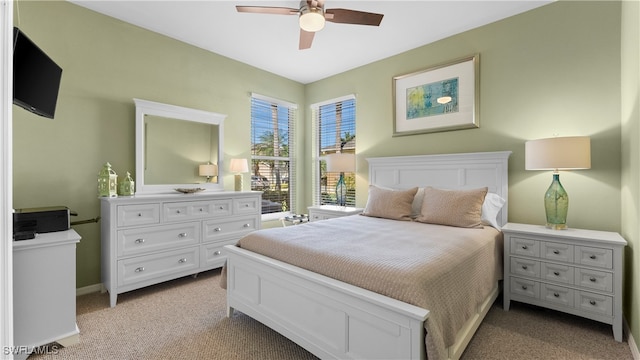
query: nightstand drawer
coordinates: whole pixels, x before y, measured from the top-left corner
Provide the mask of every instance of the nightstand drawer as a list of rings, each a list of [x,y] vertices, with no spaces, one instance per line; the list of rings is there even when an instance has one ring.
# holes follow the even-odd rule
[[[540,276],[540,262],[538,261],[528,259],[512,257],[511,260],[511,273],[517,275],[539,278]]]
[[[541,279],[568,284],[574,284],[574,273],[575,269],[573,267],[559,264],[550,263],[546,263],[542,262]]]
[[[580,291],[577,297],[575,307],[581,310],[602,315],[606,315],[610,316],[613,315],[613,308],[612,297],[607,296],[593,293],[585,292]]]
[[[534,257],[540,257],[540,245],[538,240],[520,237],[511,237],[511,245],[510,243],[511,254],[527,256]]]
[[[574,259],[574,246],[569,244],[558,243],[552,242],[541,242],[541,253],[543,258],[550,260],[566,262],[573,263]]]
[[[570,307],[574,306],[575,291],[572,289],[552,285],[548,284],[542,284],[541,293],[541,299],[544,301],[559,305]]]
[[[575,285],[595,290],[610,292],[614,291],[613,290],[613,274],[611,273],[579,268],[577,267],[575,277]]]
[[[610,249],[596,248],[592,247],[576,246],[575,253],[576,263],[583,265],[612,269],[613,265],[612,256],[612,250]]]
[[[510,286],[512,293],[536,299],[539,298],[540,288],[540,283],[530,280],[515,277],[511,277]]]

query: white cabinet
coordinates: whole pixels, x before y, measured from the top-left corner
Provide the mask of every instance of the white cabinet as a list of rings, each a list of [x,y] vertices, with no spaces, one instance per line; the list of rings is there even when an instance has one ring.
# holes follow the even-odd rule
[[[618,233],[577,229],[555,230],[548,229],[543,226],[509,223],[502,228],[504,235],[504,309],[508,312],[511,300],[519,301],[573,314],[612,325],[614,337],[617,341],[622,341],[622,296],[623,254],[626,241]]]
[[[321,205],[319,206],[312,206],[308,207],[309,221],[316,221],[345,216],[358,214],[362,212],[364,208],[347,207],[332,205]]]
[[[14,342],[20,353],[13,358],[26,358],[35,347],[58,341],[61,346],[71,346],[79,341],[79,330],[76,324],[76,244],[82,239],[75,231],[71,230],[39,234],[33,239],[13,242],[13,267],[14,285],[13,289],[14,323]]]
[[[144,195],[140,196],[109,198],[101,198],[102,283],[105,289],[110,295],[110,306],[116,306],[117,294],[176,278],[212,269],[223,266],[226,259],[224,245],[235,244],[242,236],[261,227],[261,192],[219,192],[188,194]]]

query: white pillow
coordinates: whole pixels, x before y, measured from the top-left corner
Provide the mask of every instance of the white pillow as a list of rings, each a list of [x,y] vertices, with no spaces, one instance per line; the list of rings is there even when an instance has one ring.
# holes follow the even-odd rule
[[[497,217],[500,211],[505,203],[505,199],[494,193],[487,193],[482,206],[481,221],[482,224],[492,226],[498,230],[502,230],[497,221]]]

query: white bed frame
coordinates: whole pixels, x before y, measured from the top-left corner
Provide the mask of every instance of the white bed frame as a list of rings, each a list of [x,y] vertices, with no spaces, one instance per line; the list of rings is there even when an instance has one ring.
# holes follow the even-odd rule
[[[233,246],[226,246],[227,258],[227,315],[232,316],[235,309],[259,321],[285,336],[320,358],[357,359],[426,359],[424,322],[429,318],[429,311],[316,273]],[[369,183],[397,189],[430,186],[452,189],[467,189],[487,186],[490,191],[508,199],[508,158],[511,151],[496,152],[369,158]],[[458,334],[455,344],[447,349],[449,358],[458,360],[498,295],[499,289],[497,283],[492,292],[478,309],[476,314]],[[507,203],[498,217],[498,222],[503,226],[507,220]]]

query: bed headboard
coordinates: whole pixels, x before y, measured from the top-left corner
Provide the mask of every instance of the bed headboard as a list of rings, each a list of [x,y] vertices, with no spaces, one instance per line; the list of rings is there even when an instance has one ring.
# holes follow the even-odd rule
[[[406,156],[367,158],[369,165],[369,184],[396,189],[431,186],[444,189],[471,189],[487,186],[489,192],[495,193],[507,200],[498,217],[498,221],[501,226],[507,223],[508,205],[508,161],[511,151],[501,151],[499,152],[486,152]]]

